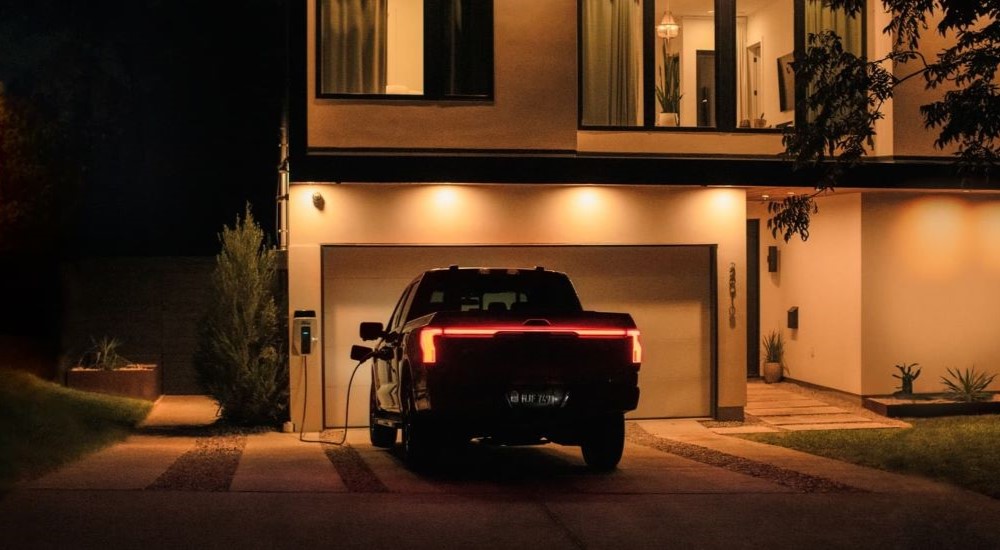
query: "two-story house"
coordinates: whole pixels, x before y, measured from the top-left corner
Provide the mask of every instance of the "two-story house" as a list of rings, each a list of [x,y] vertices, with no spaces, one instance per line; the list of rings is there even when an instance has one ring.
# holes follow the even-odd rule
[[[921,363],[930,389],[947,366],[1000,370],[1000,195],[963,189],[921,125],[917,108],[925,94],[918,82],[900,91],[880,125],[871,161],[834,193],[820,197],[808,242],[774,240],[766,229],[766,200],[809,191],[814,184],[780,158],[782,128],[795,122],[796,87],[787,63],[809,32],[831,27],[844,36],[847,48],[876,54],[888,48],[881,2],[855,20],[803,0],[303,0],[294,4],[291,16],[290,179],[286,212],[290,310],[316,310],[321,344],[306,364],[293,356],[290,378],[293,420],[308,430],[343,425],[347,381],[355,364],[347,357],[361,321],[386,321],[401,290],[420,270],[444,266],[541,266],[568,272],[589,309],[631,312],[643,333],[640,407],[630,417],[688,417],[743,418],[748,374],[757,374],[761,333],[781,329],[787,341],[787,377],[857,395],[892,393],[894,363]],[[359,374],[352,392],[351,426],[367,425],[368,379]],[[797,307],[798,327],[790,329],[786,313]],[[768,266],[769,247],[776,247],[778,262]]]

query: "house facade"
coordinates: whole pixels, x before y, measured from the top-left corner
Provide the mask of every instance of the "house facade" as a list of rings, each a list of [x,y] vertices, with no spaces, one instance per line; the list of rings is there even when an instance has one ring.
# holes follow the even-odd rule
[[[355,366],[348,355],[362,321],[386,321],[405,284],[425,269],[444,266],[543,266],[569,273],[587,309],[631,312],[643,333],[640,405],[631,418],[686,417],[743,418],[747,376],[757,374],[761,333],[780,329],[788,342],[788,377],[858,395],[891,393],[893,364],[919,362],[932,380],[948,367],[1000,365],[1000,195],[962,185],[919,122],[922,87],[903,89],[880,123],[871,161],[854,172],[845,186],[819,198],[809,242],[774,240],[766,228],[766,200],[810,191],[815,182],[780,158],[782,128],[795,122],[795,83],[786,69],[790,54],[804,46],[805,33],[831,27],[845,36],[847,47],[873,55],[888,48],[881,3],[854,20],[799,0],[545,0],[303,0],[291,8],[290,154],[282,240],[287,246],[290,318],[295,310],[316,311],[318,344],[309,357],[291,356],[291,414],[298,429],[367,425],[368,376],[361,370],[351,389],[351,410],[345,414],[348,382]],[[778,266],[769,272],[768,247],[777,247]],[[789,328],[787,312],[798,307],[798,328]]]

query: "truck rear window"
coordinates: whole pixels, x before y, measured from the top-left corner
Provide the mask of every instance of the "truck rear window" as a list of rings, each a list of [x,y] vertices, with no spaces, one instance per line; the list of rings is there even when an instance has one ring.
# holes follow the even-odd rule
[[[494,313],[513,312],[538,313],[572,313],[581,311],[582,307],[568,278],[560,273],[550,272],[491,270],[487,272],[478,270],[461,270],[457,271],[437,271],[426,274],[419,286],[407,316],[408,320],[439,311],[482,311]]]

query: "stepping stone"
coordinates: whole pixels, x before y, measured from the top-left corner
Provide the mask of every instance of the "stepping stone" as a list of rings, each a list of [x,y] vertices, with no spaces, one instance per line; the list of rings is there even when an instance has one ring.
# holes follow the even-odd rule
[[[900,426],[870,421],[868,422],[834,423],[812,424],[787,425],[782,426],[785,430],[794,431],[827,430],[845,430],[868,429],[898,429],[902,427]]]
[[[838,407],[830,406],[813,406],[811,407],[790,407],[768,408],[747,408],[746,411],[754,416],[778,416],[791,415],[814,414],[847,414],[847,411]]]
[[[844,413],[846,414],[810,415],[770,416],[758,417],[762,420],[773,425],[782,426],[800,424],[819,424],[852,423],[860,422],[869,424],[873,422],[865,417]]]
[[[710,430],[715,433],[725,435],[759,433],[768,433],[779,432],[780,430],[771,426],[753,425],[748,426],[711,428]]]

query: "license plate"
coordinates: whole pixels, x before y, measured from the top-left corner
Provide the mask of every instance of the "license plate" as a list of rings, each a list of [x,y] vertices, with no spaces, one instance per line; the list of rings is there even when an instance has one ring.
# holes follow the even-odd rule
[[[532,408],[537,408],[560,407],[565,403],[566,394],[564,390],[560,389],[546,389],[544,390],[512,390],[507,393],[507,399],[508,403],[511,407]]]

